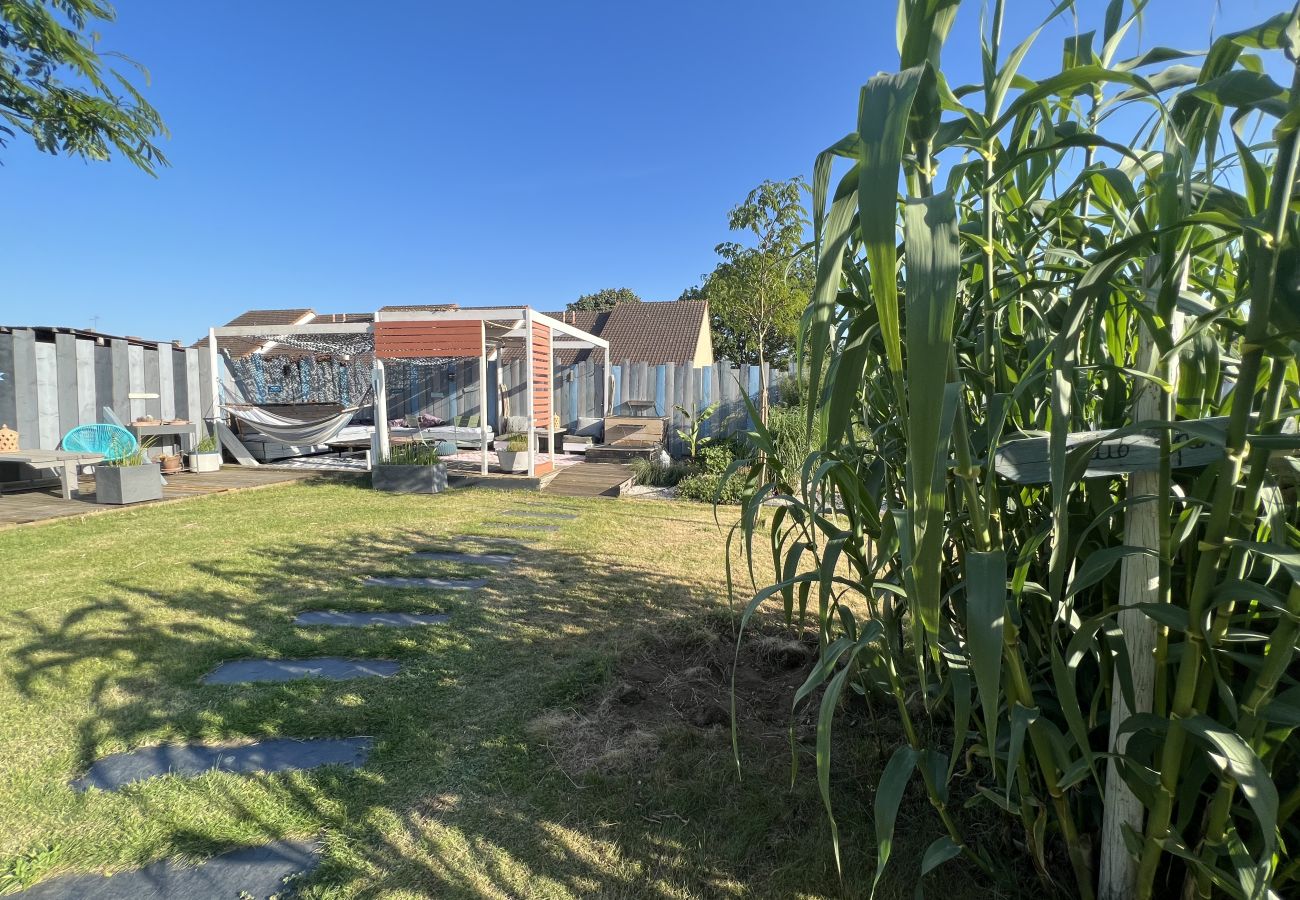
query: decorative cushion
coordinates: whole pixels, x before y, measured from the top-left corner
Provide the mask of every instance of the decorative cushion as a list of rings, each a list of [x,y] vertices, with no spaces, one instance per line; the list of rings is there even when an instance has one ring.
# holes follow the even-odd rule
[[[580,436],[586,436],[599,439],[602,436],[604,424],[603,418],[597,417],[577,417],[577,426],[573,434]]]
[[[479,425],[479,414],[463,414],[456,417],[454,424],[456,427],[471,428],[477,428]]]
[[[426,428],[439,427],[447,424],[445,420],[437,416],[422,413],[419,417],[419,427]]]

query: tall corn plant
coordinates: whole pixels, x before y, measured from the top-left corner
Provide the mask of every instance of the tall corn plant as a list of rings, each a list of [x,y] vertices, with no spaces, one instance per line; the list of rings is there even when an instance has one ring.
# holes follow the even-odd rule
[[[1095,30],[1077,32],[1065,43],[1061,71],[1035,78],[1020,69],[1042,26],[1012,47],[1003,42],[1004,2],[994,2],[984,23],[982,84],[950,86],[940,56],[960,0],[902,0],[898,12],[899,72],[874,76],[861,90],[858,128],[819,156],[813,173],[817,286],[804,319],[800,353],[812,380],[809,430],[819,444],[796,471],[760,424],[739,532],[751,559],[764,533],[780,581],[756,590],[743,622],[766,600],[780,598],[789,621],[816,623],[821,658],[794,703],[820,703],[816,753],[820,788],[835,831],[829,733],[853,690],[891,696],[905,736],[876,785],[877,883],[889,860],[895,817],[907,783],[919,780],[936,812],[937,837],[921,861],[921,875],[960,855],[996,878],[1001,868],[977,835],[963,832],[958,803],[991,803],[1016,824],[1045,883],[1083,898],[1098,894],[1098,870],[1114,872],[1100,892],[1109,896],[1295,896],[1300,864],[1287,850],[1300,840],[1295,814],[1300,805],[1300,683],[1294,658],[1300,625],[1300,556],[1292,458],[1300,328],[1300,220],[1295,205],[1300,97],[1265,74],[1265,59],[1294,66],[1300,35],[1294,11],[1218,40],[1204,53],[1158,47],[1124,57],[1144,1],[1111,0]],[[1143,479],[1085,478],[1094,442],[1067,442],[1071,432],[1103,430],[1156,436],[1161,463]],[[998,447],[1009,439],[1046,435],[1051,461],[1043,483],[1013,484],[993,471]],[[1099,849],[1109,780],[1136,798],[1137,818],[1119,821],[1119,848]],[[1201,469],[1175,468],[1176,453],[1190,437],[1222,446],[1222,459]],[[1126,543],[1125,521],[1141,508],[1157,510],[1158,535],[1148,544]],[[1121,596],[1122,573],[1147,559],[1154,577],[1142,602]],[[1047,18],[1092,13],[1065,0]]]

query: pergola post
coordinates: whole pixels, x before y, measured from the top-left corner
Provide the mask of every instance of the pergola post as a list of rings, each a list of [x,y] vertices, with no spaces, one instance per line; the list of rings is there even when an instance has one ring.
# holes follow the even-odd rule
[[[480,320],[480,327],[481,343],[479,361],[479,399],[481,436],[480,471],[485,477],[488,473],[488,436],[489,432],[488,415],[488,350],[486,340],[486,320]]]
[[[604,349],[603,394],[603,416],[609,416],[611,412],[612,393],[612,371],[609,346],[607,344]]]
[[[527,475],[531,478],[536,476],[536,439],[534,389],[533,341],[533,327],[532,308],[525,306],[524,311],[525,337],[525,377],[527,428],[526,432],[528,445],[527,456]]]
[[[548,408],[550,413],[547,424],[549,461],[551,466],[551,470],[555,472],[555,465],[557,454],[555,428],[555,423],[557,407],[555,397],[554,336],[554,331],[548,328],[548,343],[546,384],[548,391]]]
[[[373,357],[372,377],[372,398],[375,420],[375,431],[372,444],[372,466],[382,464],[389,454],[389,434],[387,414],[387,402],[385,368],[382,360],[377,356]]]
[[[220,359],[215,328],[210,328],[208,336],[208,348],[210,371],[210,382],[209,386],[212,401],[210,427],[212,436],[217,434],[217,423],[221,416],[221,388]]]

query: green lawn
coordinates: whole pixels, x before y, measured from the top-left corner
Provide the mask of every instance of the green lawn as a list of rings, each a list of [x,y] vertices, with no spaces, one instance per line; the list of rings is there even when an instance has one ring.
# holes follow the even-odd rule
[[[874,851],[868,815],[873,777],[894,747],[895,731],[863,710],[851,747],[836,759],[848,883],[837,881],[803,725],[798,728],[803,762],[791,787],[788,700],[777,703],[802,677],[798,647],[774,636],[745,645],[740,778],[732,762],[730,733],[716,709],[729,690],[732,639],[722,563],[725,541],[710,507],[681,503],[575,500],[467,489],[432,498],[380,495],[353,483],[311,482],[0,532],[0,842],[0,883],[12,888],[63,872],[128,869],[171,854],[198,860],[231,847],[287,836],[323,836],[325,861],[304,886],[308,897],[824,896],[865,894]],[[147,781],[117,793],[74,794],[66,783],[99,756],[161,741],[372,735],[377,745],[366,768],[251,777],[221,774]],[[404,673],[391,679],[242,686],[200,686],[197,680],[223,660],[253,656],[301,657],[320,655],[379,657],[403,661]],[[512,568],[476,569],[404,558],[414,548],[469,548],[474,534],[508,533],[484,524],[521,502],[565,506],[582,514],[553,533],[533,533]],[[312,608],[447,611],[449,625],[407,630],[295,627],[291,616]],[[923,803],[905,807],[885,896],[911,897],[920,851],[937,833]],[[367,574],[489,575],[489,588],[471,593],[428,593],[360,587],[359,576]],[[932,886],[949,897],[1001,895],[963,874],[959,883]]]

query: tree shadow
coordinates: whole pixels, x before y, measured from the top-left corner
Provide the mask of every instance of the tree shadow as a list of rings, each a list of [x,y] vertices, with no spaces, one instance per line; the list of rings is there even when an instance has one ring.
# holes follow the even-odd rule
[[[689,895],[778,895],[792,883],[814,893],[859,895],[865,885],[838,882],[824,842],[828,829],[807,765],[795,790],[789,783],[788,760],[763,758],[772,750],[741,732],[742,750],[760,762],[758,775],[742,782],[733,769],[725,727],[676,734],[676,751],[717,768],[679,793],[648,794],[651,772],[682,760],[647,759],[645,772],[575,780],[529,734],[528,723],[551,710],[581,708],[607,687],[621,654],[725,601],[693,580],[540,539],[510,548],[517,560],[503,569],[412,559],[409,551],[424,549],[488,550],[502,545],[491,538],[406,527],[376,535],[271,545],[180,564],[190,589],[180,594],[120,577],[100,598],[78,604],[50,624],[34,611],[10,614],[4,673],[30,704],[84,681],[86,714],[75,723],[76,745],[60,749],[63,771],[42,770],[40,791],[57,792],[65,818],[136,816],[153,833],[125,858],[107,826],[55,867],[80,868],[145,863],[170,853],[202,858],[241,845],[307,834],[324,835],[325,861],[303,886],[308,896],[404,890],[434,896],[485,897],[540,895],[671,897]],[[195,779],[163,778],[110,794],[73,795],[67,782],[104,754],[162,742],[373,735],[375,750],[362,770],[326,769],[257,777],[211,774]],[[253,657],[299,658],[324,655],[398,660],[404,669],[393,678],[226,686],[200,684],[200,678],[224,660]],[[297,627],[292,617],[309,609],[438,611],[450,614],[449,624],[410,629]],[[488,587],[466,593],[365,587],[363,575],[486,575]],[[848,870],[869,871],[865,833],[849,824]],[[857,769],[846,774],[843,787],[861,796],[848,807],[862,815],[871,792]]]

